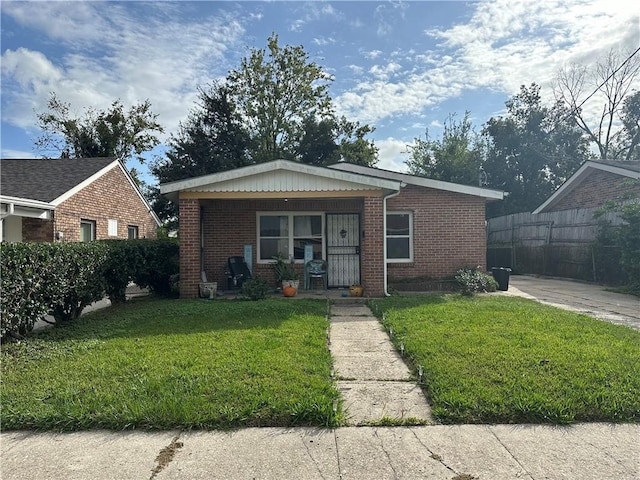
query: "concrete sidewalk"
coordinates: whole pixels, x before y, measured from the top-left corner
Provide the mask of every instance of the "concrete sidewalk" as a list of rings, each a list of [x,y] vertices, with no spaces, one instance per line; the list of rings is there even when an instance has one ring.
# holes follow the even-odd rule
[[[60,479],[73,480],[196,479],[387,479],[482,480],[525,479],[636,480],[640,477],[640,425],[581,424],[569,427],[518,425],[485,425],[398,427],[347,427],[334,430],[310,429],[251,428],[230,432],[115,432],[97,431],[63,434],[20,432],[1,433],[0,444],[2,460],[0,476],[3,480]]]

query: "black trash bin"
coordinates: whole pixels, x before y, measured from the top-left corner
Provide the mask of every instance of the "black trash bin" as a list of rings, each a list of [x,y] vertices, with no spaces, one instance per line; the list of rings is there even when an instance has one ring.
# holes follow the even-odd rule
[[[508,290],[510,274],[511,270],[510,268],[500,267],[492,267],[492,274],[494,278],[498,284],[498,289],[502,291],[506,291]]]

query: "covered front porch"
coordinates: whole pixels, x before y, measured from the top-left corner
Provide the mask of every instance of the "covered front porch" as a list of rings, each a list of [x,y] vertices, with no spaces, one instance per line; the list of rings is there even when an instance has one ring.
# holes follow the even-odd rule
[[[328,269],[327,281],[330,291],[335,290],[338,299],[351,284],[362,284],[369,296],[383,296],[386,289],[384,218],[387,197],[400,190],[400,182],[388,180],[279,160],[267,163],[161,186],[161,191],[180,204],[180,288],[182,297],[195,297],[204,271],[209,282],[217,282],[221,290],[228,289],[228,258],[236,256],[244,257],[253,277],[265,278],[275,289],[274,256],[278,255],[291,259],[302,281],[305,261],[311,258],[326,260]]]

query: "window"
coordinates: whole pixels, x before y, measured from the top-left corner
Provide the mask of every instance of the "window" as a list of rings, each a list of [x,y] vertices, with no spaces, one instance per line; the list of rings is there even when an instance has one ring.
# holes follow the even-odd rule
[[[310,244],[313,249],[313,258],[319,259],[323,257],[324,245],[324,214],[291,213],[258,213],[258,258],[261,263],[270,262],[277,254],[288,258],[292,255],[295,260],[302,262],[304,258],[305,247]]]
[[[395,263],[408,262],[413,261],[413,237],[412,212],[389,212],[386,217],[387,261]]]
[[[86,242],[91,241],[96,239],[96,225],[95,221],[81,219],[80,224],[80,241]]]
[[[112,237],[117,237],[118,235],[118,221],[113,219],[109,219],[108,222],[108,235]]]
[[[139,238],[139,231],[138,226],[128,225],[127,229],[128,235],[128,239],[135,239]]]

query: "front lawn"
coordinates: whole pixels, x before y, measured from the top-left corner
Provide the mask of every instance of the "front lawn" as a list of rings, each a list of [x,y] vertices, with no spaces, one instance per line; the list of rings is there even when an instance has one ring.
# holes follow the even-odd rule
[[[493,295],[483,295],[470,298],[453,295],[394,297],[369,301],[371,308],[384,321],[386,329],[393,328],[396,347],[402,342],[414,371],[423,366],[423,387],[432,405],[434,416],[444,423],[568,423],[576,421],[640,421],[640,332],[541,304],[525,299]]]
[[[2,429],[45,429],[68,430],[95,428],[121,429],[130,428],[225,428],[242,426],[337,425],[339,421],[333,411],[333,402],[339,395],[330,378],[332,360],[326,345],[326,302],[314,300],[285,301],[280,299],[258,301],[152,300],[145,299],[91,313],[69,327],[46,331],[17,344],[3,345],[0,393]]]

